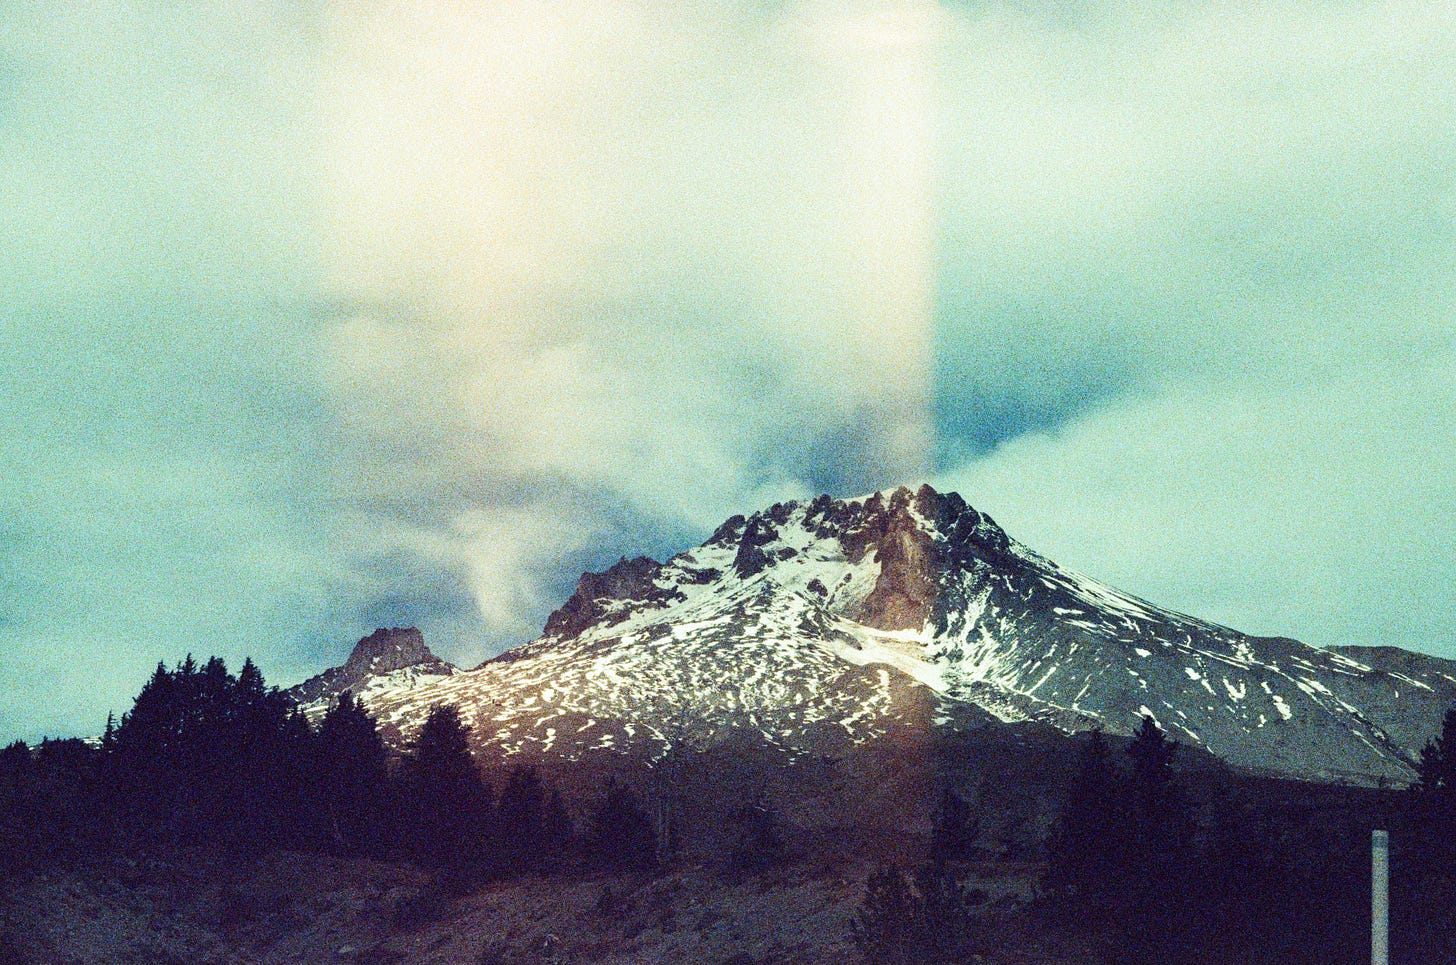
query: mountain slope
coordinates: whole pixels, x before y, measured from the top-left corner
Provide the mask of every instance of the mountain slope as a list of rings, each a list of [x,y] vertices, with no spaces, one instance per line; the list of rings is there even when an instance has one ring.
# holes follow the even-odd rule
[[[387,701],[390,697],[422,687],[459,672],[455,666],[437,657],[425,644],[422,633],[417,628],[381,628],[357,642],[345,664],[327,670],[289,689],[287,693],[313,717],[317,717],[347,689],[372,706]]]
[[[1402,652],[1399,660],[1362,651],[1326,651],[1283,638],[1257,638],[1163,609],[1068,571],[1022,546],[957,496],[921,487],[846,501],[822,497],[728,520],[704,543],[661,564],[641,557],[583,577],[574,596],[549,618],[542,638],[469,671],[442,676],[421,686],[370,691],[369,706],[394,733],[409,734],[437,700],[456,703],[484,746],[506,753],[535,750],[567,755],[623,750],[659,756],[668,745],[758,744],[796,760],[887,739],[901,743],[937,731],[1036,719],[1070,732],[1093,727],[1128,733],[1142,714],[1150,714],[1176,737],[1243,767],[1299,776],[1363,781],[1408,779],[1415,753],[1456,697],[1456,666]]]

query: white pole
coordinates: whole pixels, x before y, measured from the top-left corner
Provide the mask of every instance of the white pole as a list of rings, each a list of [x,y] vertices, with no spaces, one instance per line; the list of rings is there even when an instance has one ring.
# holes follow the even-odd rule
[[[1387,830],[1373,830],[1372,835],[1372,870],[1371,939],[1371,965],[1388,965],[1388,880],[1389,836]]]

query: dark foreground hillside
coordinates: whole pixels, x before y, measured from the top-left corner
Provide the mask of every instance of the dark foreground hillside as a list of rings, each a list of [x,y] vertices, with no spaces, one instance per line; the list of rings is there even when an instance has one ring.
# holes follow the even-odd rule
[[[1422,757],[1419,784],[1406,791],[1350,787],[1250,775],[1170,740],[1149,716],[1133,738],[1064,734],[1038,724],[988,726],[943,736],[897,732],[842,757],[822,756],[787,766],[750,742],[644,760],[614,753],[591,759],[480,759],[454,707],[437,707],[401,755],[388,752],[368,711],[345,692],[315,727],[248,664],[236,678],[217,659],[200,666],[188,659],[171,672],[160,666],[129,712],[96,744],[69,740],[0,751],[0,963],[507,963],[511,962],[854,963],[881,965],[1361,965],[1368,958],[1370,829],[1392,830],[1392,961],[1399,965],[1456,963],[1456,712]]]
[[[859,961],[849,925],[874,862],[846,857],[811,858],[760,871],[728,874],[708,864],[691,864],[661,872],[539,876],[459,887],[412,864],[343,859],[281,851],[239,864],[192,854],[98,863],[72,862],[24,877],[0,902],[0,925],[9,962],[161,965],[243,963],[431,963],[461,965],[496,963],[734,963],[797,963],[825,965]],[[1006,964],[1093,962],[1046,935],[1035,939],[1014,919],[992,909],[986,913],[985,961]],[[1035,867],[1014,863],[963,865],[959,874],[991,892],[991,903],[1004,910],[1033,886]]]

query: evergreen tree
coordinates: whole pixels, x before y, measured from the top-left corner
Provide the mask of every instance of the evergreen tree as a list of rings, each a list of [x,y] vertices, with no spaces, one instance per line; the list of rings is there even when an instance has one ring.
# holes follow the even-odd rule
[[[31,803],[32,776],[34,765],[31,749],[24,741],[16,741],[0,750],[0,876],[27,866],[37,859],[36,818]]]
[[[232,677],[221,657],[212,657],[199,667],[191,654],[170,672],[160,663],[131,708],[104,742],[103,782],[113,825],[168,843],[214,843],[233,848],[266,847],[284,840],[291,832],[288,815],[298,788],[288,784],[292,770],[285,738],[290,702],[274,688],[268,688],[256,666],[247,660],[242,678]]]
[[[739,869],[757,870],[773,865],[782,859],[784,846],[779,830],[778,812],[761,797],[737,809],[730,818],[729,827],[732,838],[729,860],[730,866]]]
[[[18,801],[29,779],[33,764],[32,753],[25,741],[18,740],[0,750],[0,805],[12,805]]]
[[[317,736],[317,749],[321,782],[321,799],[327,819],[327,838],[337,853],[356,853],[369,851],[377,841],[387,781],[386,750],[375,721],[350,691],[345,690],[323,718]]]
[[[1394,929],[1408,946],[1422,948],[1425,961],[1456,960],[1456,707],[1446,712],[1439,735],[1426,743],[1417,765],[1417,780],[1405,796],[1402,819],[1392,833],[1392,873]]]
[[[34,822],[31,837],[35,851],[40,855],[70,853],[83,848],[93,850],[101,844],[94,806],[100,752],[80,739],[44,739],[35,752],[33,768],[27,790],[29,819]]]
[[[947,784],[943,789],[935,814],[933,844],[935,854],[941,858],[958,859],[968,857],[980,832],[979,817],[968,803]]]
[[[1082,921],[1107,922],[1116,896],[1109,886],[1120,879],[1120,866],[1125,861],[1124,812],[1121,783],[1105,737],[1100,730],[1094,730],[1080,750],[1077,768],[1067,792],[1053,838],[1049,845],[1046,887],[1062,899],[1062,908],[1070,917]]]
[[[281,842],[291,847],[312,849],[334,843],[326,827],[327,802],[321,777],[325,772],[325,759],[320,751],[318,738],[301,710],[295,706],[288,713],[280,732],[281,761],[279,768],[278,813],[282,826]]]
[[[986,893],[978,889],[970,889],[960,884],[944,861],[937,860],[921,865],[916,874],[917,908],[924,936],[920,960],[929,963],[961,963],[971,960],[977,951],[974,909],[986,900]]]
[[[584,843],[588,863],[591,867],[613,870],[645,870],[655,866],[657,859],[657,838],[653,820],[644,810],[637,795],[614,779],[609,779],[606,789],[591,814]]]
[[[544,794],[539,775],[535,767],[529,764],[511,767],[497,805],[495,830],[498,837],[498,850],[508,867],[517,870],[522,870],[540,857],[543,824]]]
[[[1426,743],[1417,766],[1418,779],[1414,786],[1415,792],[1428,797],[1456,797],[1456,708],[1451,708],[1445,715],[1440,735]]]
[[[239,789],[239,821],[232,831],[236,838],[264,845],[280,844],[292,837],[292,799],[299,793],[298,788],[289,786],[289,779],[296,773],[290,757],[298,749],[291,745],[289,721],[292,702],[275,688],[269,687],[251,658],[247,658],[235,681],[230,681],[231,693],[226,703],[233,715],[230,726],[237,765],[233,773]]]
[[[915,908],[914,896],[909,881],[898,866],[886,864],[867,878],[865,896],[851,921],[851,937],[868,965],[918,965],[917,951],[922,943],[921,927]]]
[[[1120,906],[1115,912],[1120,931],[1119,946],[1134,962],[1157,963],[1177,961],[1177,949],[1183,946],[1181,928],[1190,921],[1190,872],[1194,865],[1191,845],[1192,819],[1172,766],[1179,744],[1169,740],[1151,716],[1144,716],[1128,750],[1132,765],[1126,799],[1129,841],[1118,879],[1122,890]]]
[[[1192,889],[1197,895],[1198,936],[1207,961],[1260,961],[1296,962],[1313,956],[1323,963],[1339,959],[1318,946],[1311,931],[1319,917],[1311,912],[1310,901],[1322,890],[1301,879],[1301,869],[1290,850],[1285,830],[1234,795],[1225,793],[1213,802],[1211,823],[1206,832],[1206,843],[1189,874]],[[1339,849],[1331,848],[1320,871],[1321,878],[1329,879],[1329,861]],[[1337,900],[1324,903],[1337,907],[1342,903]]]
[[[114,756],[120,806],[119,825],[134,835],[156,838],[170,832],[174,825],[183,780],[180,744],[186,729],[182,711],[182,696],[175,675],[159,662],[150,678],[135,698],[132,709],[123,715],[114,735],[115,743]]]
[[[485,821],[489,813],[491,795],[469,750],[468,733],[455,707],[441,704],[432,709],[405,759],[409,791],[412,795],[417,819],[417,838],[420,850],[435,858],[478,856],[482,849]]]
[[[553,855],[560,854],[569,846],[575,830],[573,821],[565,805],[559,790],[553,786],[549,791],[543,810],[542,825],[543,843],[547,852]]]
[[[917,868],[913,882],[899,867],[887,863],[867,879],[865,897],[851,921],[851,937],[868,965],[952,965],[971,960],[977,953],[975,908],[986,900],[986,893],[959,885],[945,861],[934,861]]]

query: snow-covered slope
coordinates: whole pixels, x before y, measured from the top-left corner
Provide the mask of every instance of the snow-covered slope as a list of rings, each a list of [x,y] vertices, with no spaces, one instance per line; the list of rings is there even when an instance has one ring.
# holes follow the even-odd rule
[[[349,691],[371,706],[427,686],[458,672],[458,668],[436,656],[425,644],[422,633],[416,628],[381,628],[357,642],[344,665],[332,668],[289,689],[288,694],[302,706],[311,719],[317,720],[344,691]]]
[[[1176,737],[1241,766],[1307,777],[1405,780],[1415,753],[1456,698],[1456,666],[1403,651],[1326,651],[1283,638],[1257,638],[1168,611],[1061,568],[1017,543],[958,496],[922,487],[842,501],[824,497],[729,520],[706,542],[661,564],[641,557],[583,577],[575,595],[549,619],[542,638],[473,669],[407,687],[364,689],[366,702],[392,735],[408,736],[436,701],[456,703],[482,744],[508,754],[532,749],[573,756],[594,751],[638,751],[655,757],[673,742],[703,747],[727,741],[763,744],[793,758],[834,754],[851,745],[1010,721],[1041,720],[1070,731],[1095,727],[1126,734],[1148,713]]]

